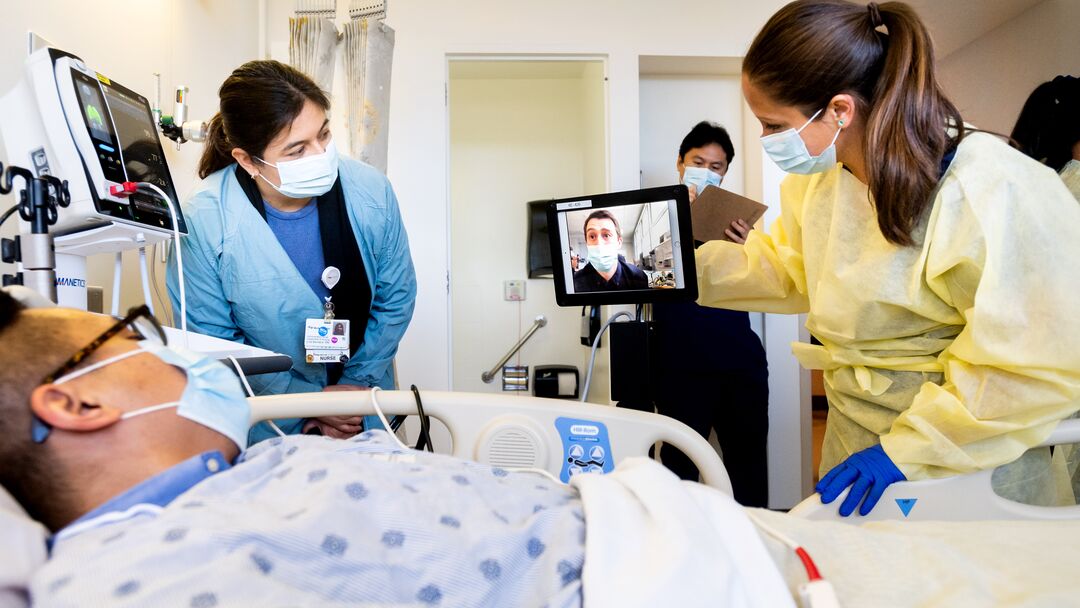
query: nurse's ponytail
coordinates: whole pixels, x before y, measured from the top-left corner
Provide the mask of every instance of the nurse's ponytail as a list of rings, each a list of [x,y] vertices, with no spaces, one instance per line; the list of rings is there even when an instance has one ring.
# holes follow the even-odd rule
[[[234,162],[231,153],[232,147],[224,133],[223,120],[220,111],[211,118],[208,124],[208,130],[203,152],[199,162],[198,171],[199,176],[204,179],[209,175],[225,167]]]
[[[280,62],[271,60],[258,60],[243,64],[226,79],[219,90],[220,110],[209,122],[207,139],[198,167],[198,175],[203,178],[234,163],[232,150],[238,148],[251,155],[261,156],[266,148],[283,130],[288,129],[309,100],[328,112],[330,105],[329,98],[314,81],[298,70]]]
[[[929,33],[915,12],[903,2],[861,5],[841,0],[796,0],[777,12],[753,41],[742,67],[747,79],[778,103],[795,107],[808,116],[826,106],[835,95],[845,93],[854,96],[865,119],[864,155],[869,189],[877,214],[879,229],[888,241],[901,245],[914,245],[912,233],[931,200],[939,179],[942,159],[965,134],[960,112],[945,96],[936,80],[934,52]]]

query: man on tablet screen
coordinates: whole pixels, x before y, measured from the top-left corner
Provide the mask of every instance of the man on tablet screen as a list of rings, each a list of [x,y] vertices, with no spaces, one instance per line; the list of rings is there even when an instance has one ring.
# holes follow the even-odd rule
[[[584,234],[588,252],[587,259],[588,263],[574,273],[574,291],[579,292],[648,289],[648,278],[643,270],[627,262],[620,252],[623,243],[621,229],[615,216],[607,210],[601,209],[593,212],[588,216],[584,224]]]

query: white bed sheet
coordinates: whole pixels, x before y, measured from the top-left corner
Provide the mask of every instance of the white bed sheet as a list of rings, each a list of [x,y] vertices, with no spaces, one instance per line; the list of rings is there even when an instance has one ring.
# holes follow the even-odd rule
[[[1080,521],[874,522],[857,526],[841,523],[805,520],[781,513],[753,509],[755,515],[805,547],[827,579],[833,583],[842,606],[907,607],[937,607],[986,606],[1007,607],[1080,606],[1080,575],[1076,574],[1080,558]],[[800,562],[786,547],[766,537],[766,544],[792,590],[807,579]]]

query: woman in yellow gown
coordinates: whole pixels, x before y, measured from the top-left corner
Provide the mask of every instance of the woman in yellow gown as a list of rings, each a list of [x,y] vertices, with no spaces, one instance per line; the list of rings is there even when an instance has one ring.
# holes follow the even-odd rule
[[[889,483],[973,472],[1021,460],[998,493],[1041,504],[1057,500],[1032,490],[1031,476],[1046,474],[1048,454],[1022,454],[1048,436],[1055,424],[1080,408],[1080,209],[1055,172],[1018,152],[994,135],[969,130],[935,81],[933,49],[925,26],[907,5],[897,2],[865,6],[839,0],[798,0],[778,11],[756,37],[743,63],[742,89],[751,109],[763,125],[763,148],[790,175],[781,186],[781,216],[768,233],[753,230],[744,245],[711,241],[697,250],[701,304],[777,313],[808,313],[808,328],[822,346],[796,343],[793,352],[805,367],[823,370],[829,411],[818,489],[826,503],[852,488],[840,511],[846,516],[862,501],[861,513],[868,513]]]

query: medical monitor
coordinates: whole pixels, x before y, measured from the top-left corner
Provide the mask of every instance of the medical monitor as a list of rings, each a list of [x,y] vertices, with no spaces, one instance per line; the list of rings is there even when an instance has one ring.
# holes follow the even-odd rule
[[[61,212],[52,232],[61,235],[116,223],[165,232],[172,229],[172,220],[165,204],[156,196],[140,192],[127,196],[112,194],[112,188],[124,182],[147,182],[158,186],[174,203],[178,203],[174,182],[170,174],[150,106],[146,98],[90,68],[76,56],[54,48],[44,48],[36,51],[28,58],[23,77],[0,101],[0,127],[8,153],[8,162],[29,167],[38,175],[49,174],[69,182],[72,204]],[[177,220],[180,233],[186,232],[181,214]]]
[[[555,200],[548,203],[548,220],[557,304],[564,306],[692,301],[697,299],[696,270],[688,193],[684,185],[664,187]]]

